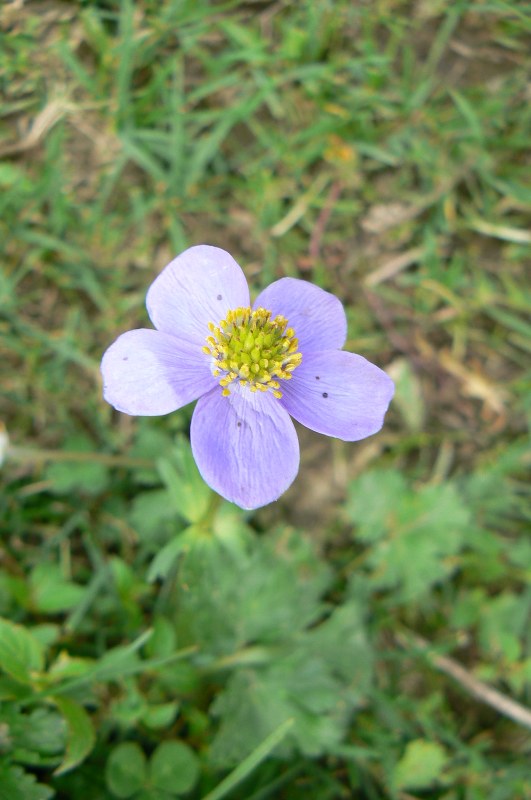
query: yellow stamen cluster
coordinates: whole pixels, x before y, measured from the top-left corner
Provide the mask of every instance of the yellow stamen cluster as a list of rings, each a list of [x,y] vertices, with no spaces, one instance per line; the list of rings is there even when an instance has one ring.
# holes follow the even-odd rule
[[[220,322],[218,327],[210,322],[208,327],[212,335],[207,337],[207,345],[203,347],[203,351],[214,359],[213,375],[221,376],[220,384],[223,388],[222,394],[227,397],[230,393],[229,385],[237,379],[242,386],[248,386],[251,392],[271,390],[276,399],[281,397],[279,380],[287,380],[291,378],[291,373],[302,362],[302,355],[298,351],[298,341],[295,337],[295,331],[288,327],[287,319],[279,315],[271,319],[271,312],[264,309],[237,308],[228,312],[225,319]]]

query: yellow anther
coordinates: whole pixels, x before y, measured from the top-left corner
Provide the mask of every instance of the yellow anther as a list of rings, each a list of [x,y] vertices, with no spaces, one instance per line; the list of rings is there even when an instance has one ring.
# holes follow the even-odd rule
[[[219,377],[223,396],[230,396],[229,385],[236,381],[253,392],[266,392],[270,389],[276,399],[281,397],[279,380],[287,380],[291,378],[291,374],[302,361],[294,329],[288,326],[287,319],[279,315],[273,318],[271,312],[264,309],[238,308],[227,312],[225,319],[221,320],[218,328],[212,321],[208,325],[208,329],[212,335],[205,338],[208,346],[202,348],[203,352],[212,359],[212,375]]]

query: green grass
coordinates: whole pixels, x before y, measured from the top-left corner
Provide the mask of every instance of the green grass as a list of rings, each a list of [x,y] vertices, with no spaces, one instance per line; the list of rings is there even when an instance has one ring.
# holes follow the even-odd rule
[[[59,4],[7,3],[0,16],[0,248],[0,418],[12,441],[2,472],[0,518],[0,781],[6,800],[101,799],[165,800],[186,794],[191,798],[307,798],[517,800],[526,796],[527,730],[489,701],[488,686],[523,707],[530,705],[528,469],[530,292],[525,272],[531,243],[529,169],[529,3],[306,0],[299,2],[81,1]],[[311,280],[341,297],[349,320],[348,346],[391,372],[398,390],[382,433],[364,443],[344,445],[301,430],[303,456],[299,479],[278,503],[252,514],[214,502],[194,470],[187,439],[191,408],[160,419],[133,419],[116,413],[102,401],[99,365],[102,352],[120,332],[148,324],[143,297],[154,276],[179,251],[198,242],[224,246],[244,268],[254,293],[283,275]],[[440,655],[464,667],[477,692],[441,668]]]

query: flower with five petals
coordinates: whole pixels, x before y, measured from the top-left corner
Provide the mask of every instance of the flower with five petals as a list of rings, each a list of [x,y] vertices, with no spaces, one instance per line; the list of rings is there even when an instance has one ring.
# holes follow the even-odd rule
[[[184,251],[161,272],[147,292],[146,306],[155,329],[132,330],[121,335],[105,352],[102,362],[104,397],[115,409],[130,415],[164,415],[198,399],[192,418],[190,434],[193,455],[204,480],[219,494],[243,508],[253,509],[276,500],[291,484],[299,469],[299,443],[291,417],[312,430],[347,441],[358,441],[379,431],[394,390],[393,382],[382,370],[359,355],[343,351],[347,330],[346,316],[339,299],[309,282],[288,277],[279,279],[259,294],[252,306],[245,274],[229,253],[213,246],[199,245]]]

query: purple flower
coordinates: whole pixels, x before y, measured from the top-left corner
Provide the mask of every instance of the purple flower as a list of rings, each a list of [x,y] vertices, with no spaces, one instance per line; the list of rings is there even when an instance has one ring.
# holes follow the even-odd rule
[[[395,389],[392,380],[380,369],[357,354],[342,351],[347,331],[345,312],[337,297],[303,280],[282,277],[260,293],[252,306],[245,276],[236,261],[224,250],[203,244],[186,250],[165,268],[147,291],[146,306],[155,329],[132,330],[120,336],[105,352],[102,363],[105,399],[116,409],[130,415],[164,415],[198,399],[191,423],[191,447],[203,479],[221,496],[249,510],[276,500],[291,485],[299,468],[299,443],[291,417],[314,431],[351,442],[378,432]]]

